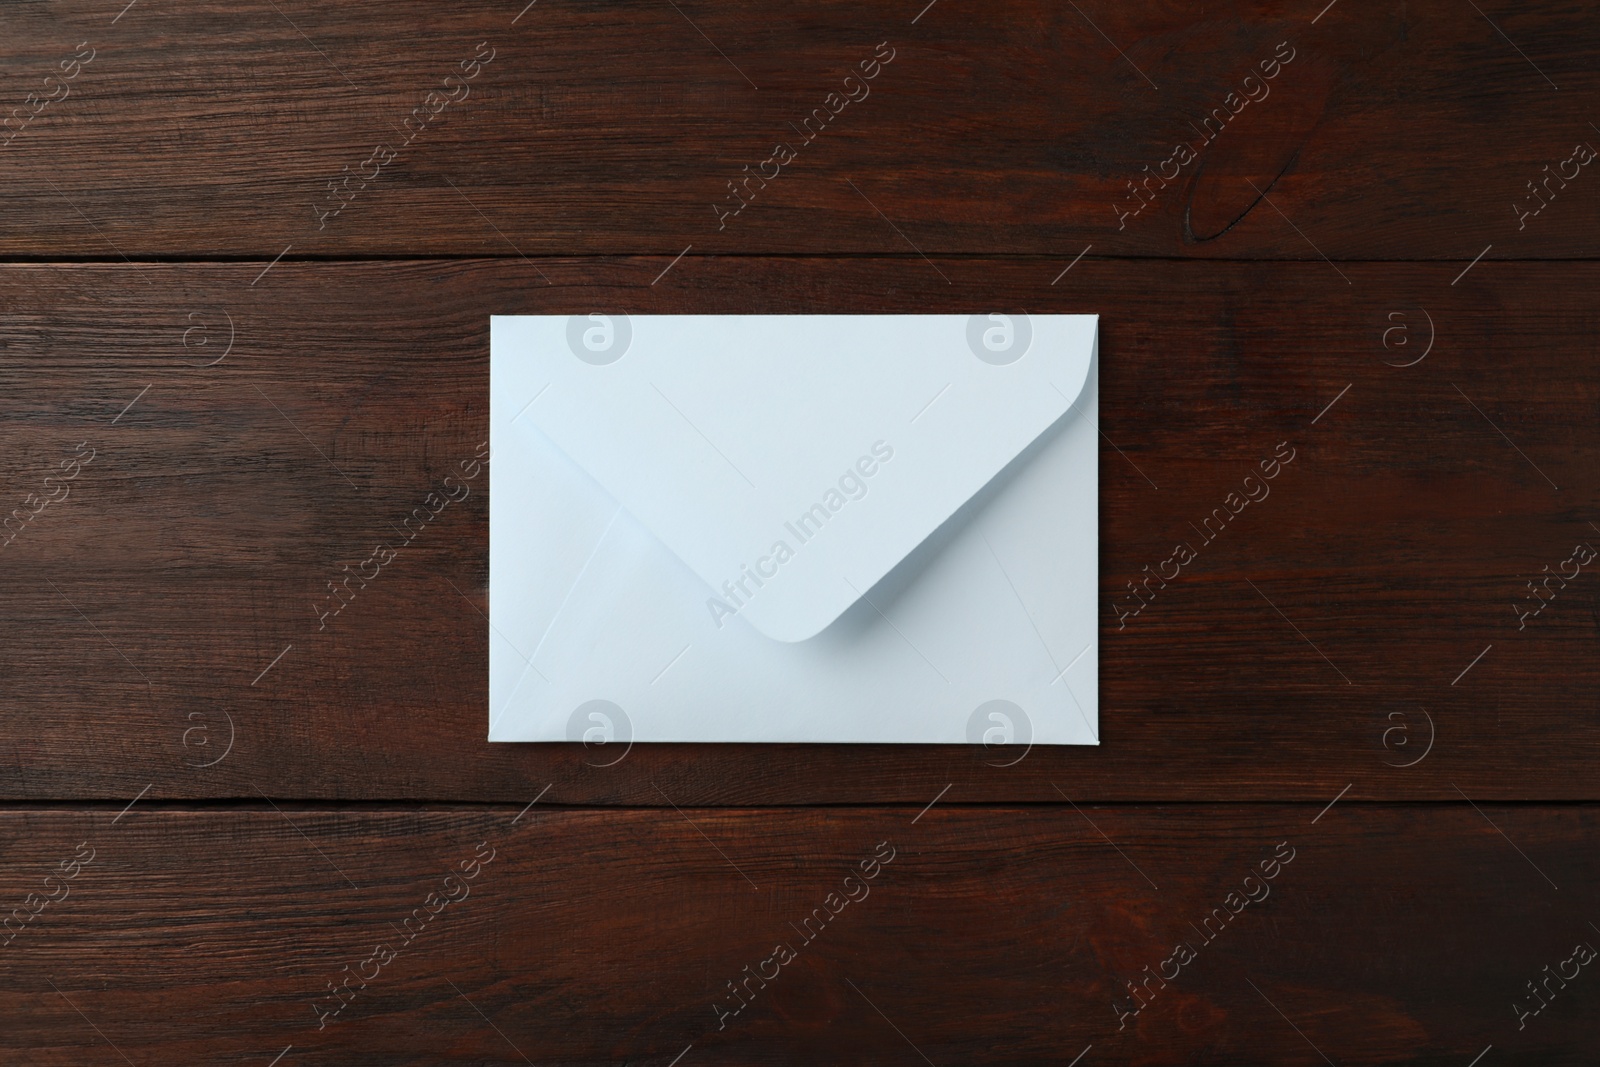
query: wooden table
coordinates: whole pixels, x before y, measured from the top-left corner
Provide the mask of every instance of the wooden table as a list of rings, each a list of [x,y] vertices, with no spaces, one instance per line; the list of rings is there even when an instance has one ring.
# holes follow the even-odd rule
[[[61,0],[0,11],[0,143],[0,444],[7,518],[0,556],[0,880],[11,910],[0,950],[0,1062],[24,1064],[1119,1064],[1591,1064],[1599,1055],[1599,860],[1600,660],[1597,294],[1600,23],[1581,4],[964,2],[742,6],[698,0],[307,4],[302,0]],[[1058,312],[1102,315],[1101,747],[1036,749],[1008,768],[967,747],[641,745],[611,767],[576,745],[486,744],[487,476],[437,518],[335,618],[320,619],[329,584],[355,565],[487,438],[488,315],[591,312]],[[1268,498],[1235,505],[1245,474],[1291,452]],[[1143,584],[1182,541],[1197,555],[1173,580]]]

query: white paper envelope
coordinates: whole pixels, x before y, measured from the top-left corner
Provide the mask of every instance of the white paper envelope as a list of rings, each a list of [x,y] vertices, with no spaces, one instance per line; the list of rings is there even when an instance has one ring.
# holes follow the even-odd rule
[[[1096,317],[1059,315],[637,316],[494,316],[491,329],[490,741],[981,743],[993,747],[1097,743],[1098,467]]]

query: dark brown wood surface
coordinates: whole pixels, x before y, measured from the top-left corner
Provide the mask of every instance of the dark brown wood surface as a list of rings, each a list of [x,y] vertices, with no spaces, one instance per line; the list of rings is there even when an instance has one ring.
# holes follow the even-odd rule
[[[1355,258],[1468,260],[1493,242],[1493,258],[1592,257],[1600,252],[1600,205],[1589,168],[1549,187],[1554,202],[1520,228],[1513,202],[1535,206],[1528,188],[1596,135],[1600,26],[1582,3],[1487,7],[1449,0],[1378,6],[1320,1],[1055,5],[1029,0],[791,4],[476,2],[441,6],[417,0],[312,5],[299,0],[166,3],[140,0],[120,18],[118,2],[74,1],[10,6],[0,47],[0,103],[40,113],[0,152],[8,182],[0,210],[0,252],[45,256],[224,256],[529,253],[878,252],[1074,254],[1091,242],[1104,254],[1275,258]],[[761,172],[779,142],[795,150],[779,176],[731,194],[727,184]],[[351,205],[326,223],[314,210],[349,173]],[[1130,183],[1152,175],[1153,205],[1132,219]],[[890,60],[868,81],[844,82],[882,46]],[[1201,150],[1189,165],[1161,167],[1180,143]],[[79,69],[70,83],[45,83],[66,61]],[[465,61],[478,67],[470,82],[444,82]],[[732,220],[717,210],[751,200]]]
[[[288,1048],[281,1065],[673,1063],[724,1064],[1066,1064],[1092,1045],[1082,1063],[1288,1064],[1467,1063],[1491,1044],[1494,1063],[1591,1064],[1600,1048],[1593,1024],[1594,965],[1550,989],[1543,1011],[1525,987],[1593,943],[1594,809],[1383,805],[1219,805],[957,809],[551,811],[485,806],[378,813],[297,807],[206,812],[134,808],[12,813],[0,820],[8,866],[3,888],[19,902],[71,856],[94,856],[0,952],[7,1062],[72,1065],[134,1063],[266,1064]],[[1149,982],[1137,1015],[1127,981]],[[1182,942],[1194,953],[1182,969],[1167,963]]]
[[[9,330],[1,384],[14,409],[2,432],[16,505],[85,440],[94,461],[0,553],[0,583],[17,630],[0,652],[9,685],[0,726],[0,790],[15,798],[124,797],[153,782],[158,796],[251,797],[267,784],[292,797],[524,801],[552,780],[567,801],[659,804],[656,782],[687,803],[923,802],[949,783],[962,800],[1055,800],[1054,782],[1088,799],[1327,799],[1352,782],[1356,798],[1589,799],[1600,764],[1596,577],[1582,572],[1536,617],[1518,620],[1528,582],[1594,540],[1600,449],[1592,423],[1600,376],[1585,329],[1600,271],[1594,264],[1481,265],[1451,288],[1452,266],[1349,264],[1306,264],[1218,265],[1084,260],[1055,286],[1056,261],[923,261],[915,257],[834,261],[686,257],[652,288],[667,260],[279,265],[252,287],[255,265],[17,266],[0,271],[0,299],[28,309]],[[341,565],[356,562],[487,437],[487,315],[606,308],[630,311],[941,311],[988,307],[1102,314],[1102,467],[1102,747],[1042,747],[1004,770],[964,747],[644,745],[605,771],[578,745],[488,745],[486,737],[487,476],[324,629],[317,614]],[[1205,543],[1196,530],[1283,441],[1295,452],[1266,497]],[[1176,541],[1193,542],[1200,557],[1136,616],[1126,584],[1171,556]]]
[[[1600,754],[1599,577],[1577,546],[1600,543],[1597,331],[1600,20],[1576,3],[995,3],[417,2],[66,0],[0,8],[0,897],[0,1062],[26,1064],[1060,1064],[1593,1064],[1597,1053],[1595,807]],[[639,745],[605,769],[579,746],[486,744],[487,474],[325,629],[316,616],[325,587],[486,440],[489,314],[629,312],[1079,312],[1101,318],[1101,746],[1034,750],[1009,768],[968,747]],[[1294,461],[1212,540],[1197,529],[1262,460],[1292,448]],[[1130,588],[1181,542],[1199,553],[1139,611]]]

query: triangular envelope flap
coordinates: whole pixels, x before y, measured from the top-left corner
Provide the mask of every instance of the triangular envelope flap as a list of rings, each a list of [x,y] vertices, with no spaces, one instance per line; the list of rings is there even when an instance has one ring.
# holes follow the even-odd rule
[[[493,377],[510,391],[495,398],[494,418],[536,426],[693,569],[708,585],[706,609],[720,626],[739,616],[778,641],[804,641],[829,625],[1072,406],[1084,384],[1095,344],[1096,317],[1056,315],[804,316],[596,316],[496,316],[492,323]]]

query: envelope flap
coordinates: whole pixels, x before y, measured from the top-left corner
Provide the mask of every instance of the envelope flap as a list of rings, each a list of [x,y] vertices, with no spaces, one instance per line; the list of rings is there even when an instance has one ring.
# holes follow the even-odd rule
[[[1052,315],[818,316],[496,316],[492,322],[493,418],[522,433],[534,427],[561,448],[690,567],[708,586],[706,609],[720,626],[737,616],[778,641],[804,641],[830,624],[1072,406],[1085,380],[1095,345],[1096,317]]]

